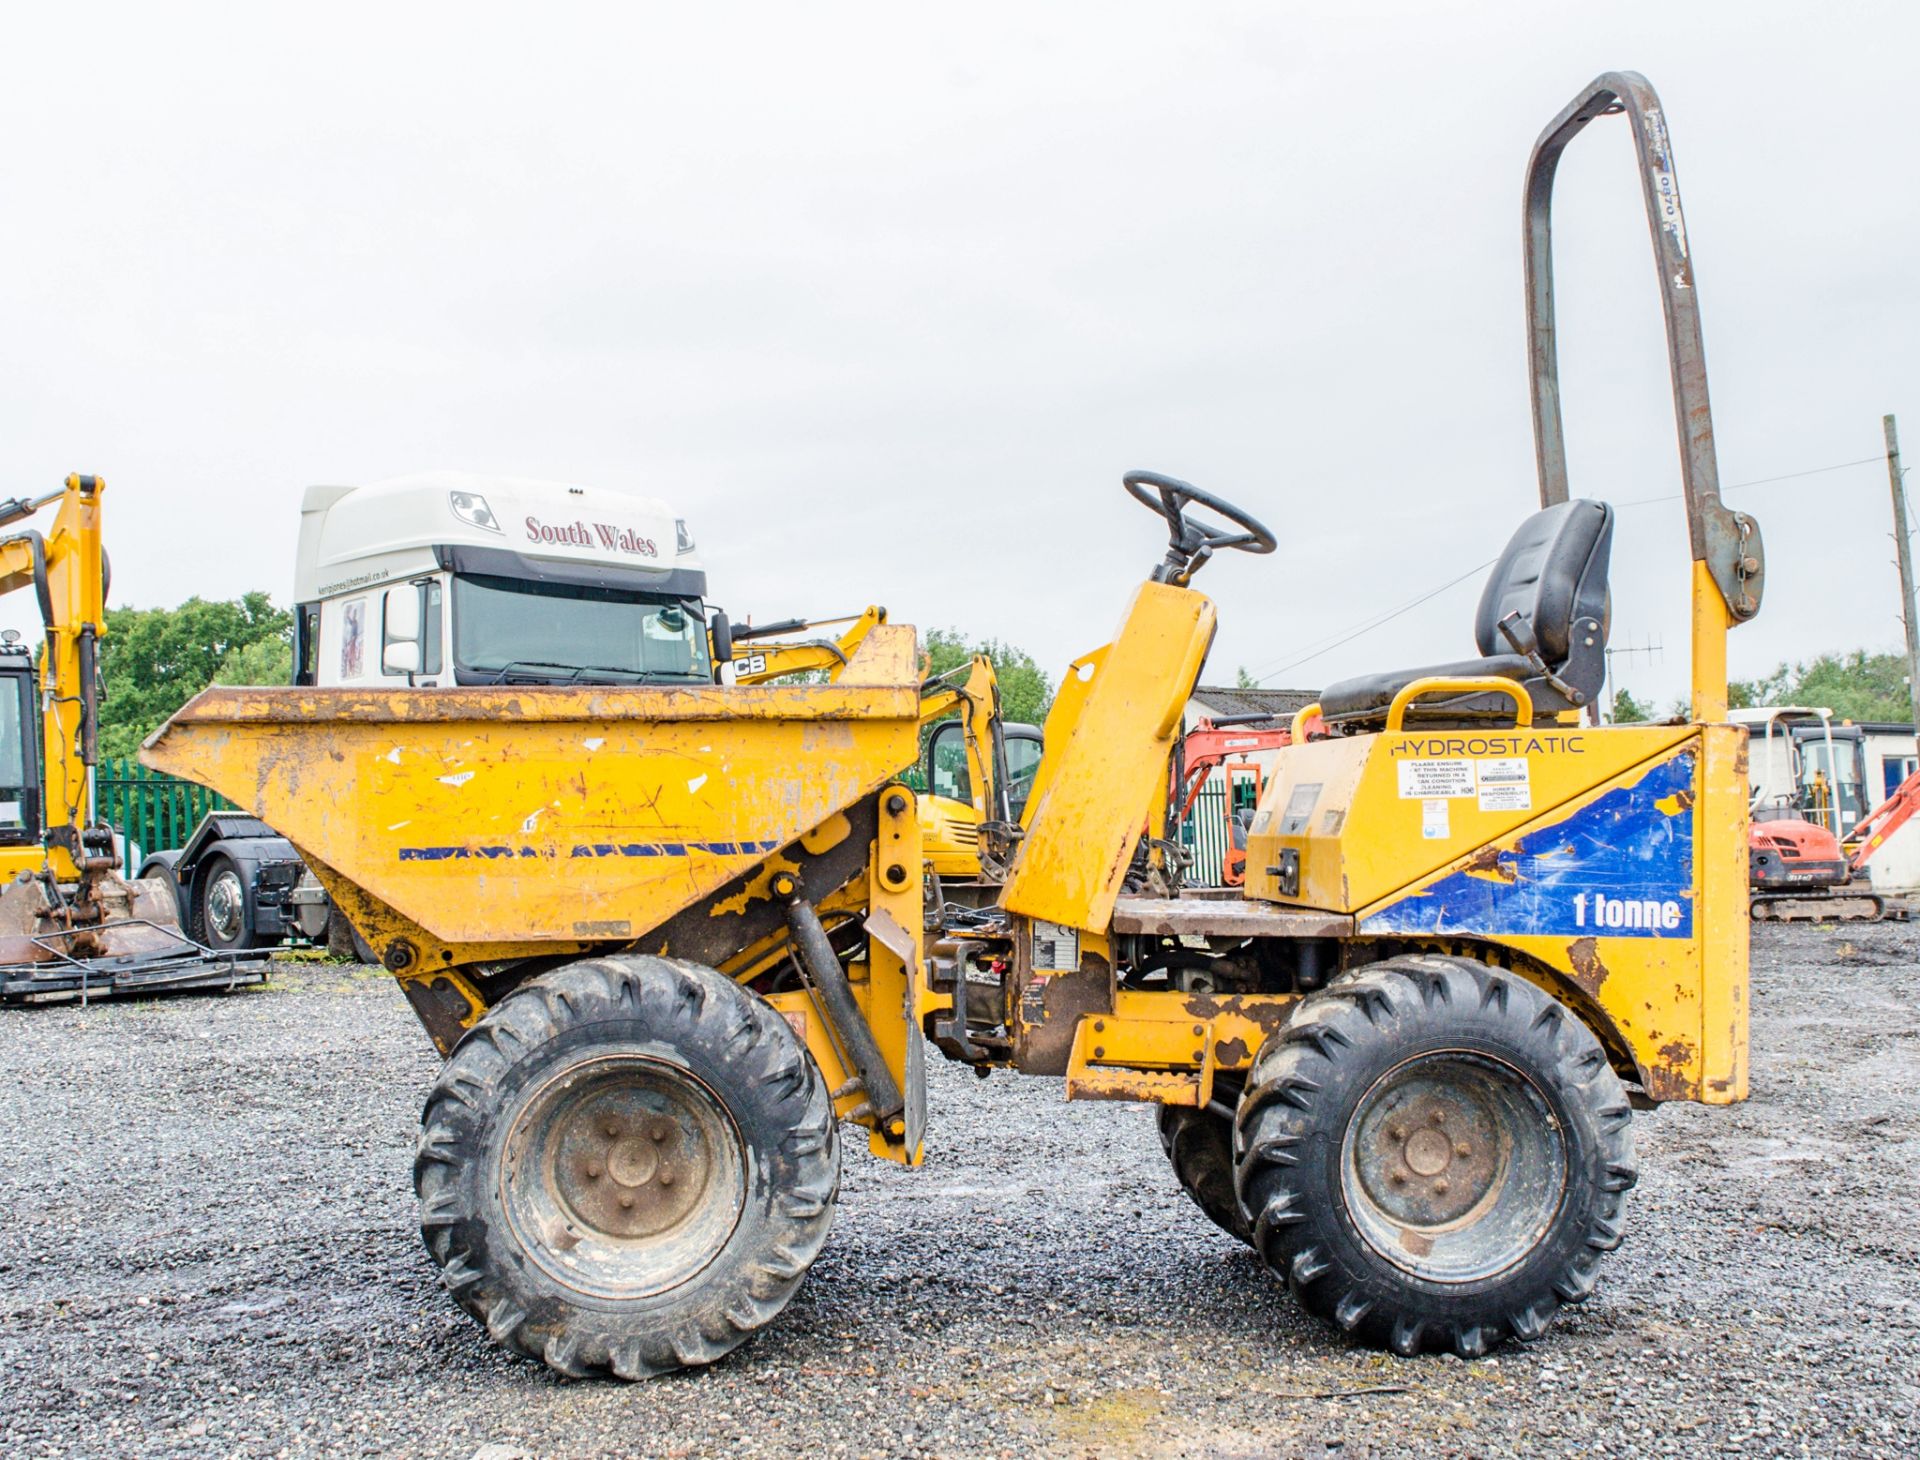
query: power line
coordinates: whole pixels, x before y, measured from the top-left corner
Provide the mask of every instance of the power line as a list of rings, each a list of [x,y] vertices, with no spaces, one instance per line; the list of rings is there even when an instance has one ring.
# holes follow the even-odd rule
[[[1364,624],[1321,648],[1259,676],[1263,680],[1289,671],[1357,638],[1475,576],[1493,564],[1498,559],[1488,559],[1452,580],[1433,589],[1370,622]]]
[[[1882,463],[1886,458],[1882,455],[1738,483],[1730,484],[1721,490],[1726,491],[1798,479],[1861,465]],[[1665,495],[1632,500],[1614,504],[1618,508],[1682,499],[1683,493],[1672,493]]]
[[[1273,669],[1256,674],[1256,679],[1262,682],[1301,666],[1399,617],[1444,592],[1473,577],[1496,562],[1498,558],[1491,559],[1397,607],[1346,631],[1337,631],[1337,636],[1303,656]],[[1808,477],[1858,466],[1884,462],[1885,456],[1876,456],[1732,484],[1721,489],[1728,491]],[[1683,492],[1614,503],[1616,508],[1635,506],[1680,499]]]

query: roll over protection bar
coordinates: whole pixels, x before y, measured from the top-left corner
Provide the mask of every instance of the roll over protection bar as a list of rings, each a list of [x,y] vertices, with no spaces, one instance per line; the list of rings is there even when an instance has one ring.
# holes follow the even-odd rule
[[[1569,488],[1559,389],[1551,247],[1551,202],[1557,166],[1566,147],[1594,118],[1617,113],[1628,117],[1638,161],[1664,315],[1692,558],[1706,567],[1734,623],[1750,620],[1759,610],[1764,584],[1764,554],[1759,527],[1752,515],[1727,508],[1721,502],[1697,291],[1669,135],[1659,97],[1643,75],[1625,71],[1603,73],[1555,117],[1536,141],[1528,165],[1524,196],[1524,248],[1534,430],[1541,502],[1544,507],[1568,500]]]

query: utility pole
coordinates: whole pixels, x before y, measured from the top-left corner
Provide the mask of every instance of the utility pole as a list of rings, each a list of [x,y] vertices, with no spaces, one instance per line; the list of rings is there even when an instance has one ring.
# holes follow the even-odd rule
[[[1902,596],[1902,620],[1905,632],[1908,679],[1911,711],[1916,726],[1920,726],[1920,624],[1915,617],[1915,589],[1907,512],[1895,417],[1890,413],[1882,418],[1893,505],[1898,566]]]

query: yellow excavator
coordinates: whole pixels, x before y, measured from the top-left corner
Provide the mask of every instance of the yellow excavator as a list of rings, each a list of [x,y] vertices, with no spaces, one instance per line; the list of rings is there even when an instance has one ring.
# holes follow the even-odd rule
[[[950,903],[969,908],[991,901],[1009,864],[1022,815],[1042,757],[1043,737],[1039,726],[1003,721],[995,669],[986,655],[975,655],[965,664],[923,681],[920,717],[924,730],[920,772],[923,788],[917,798],[930,912],[936,917]],[[834,683],[873,630],[889,621],[884,607],[869,606],[859,614],[818,620],[791,619],[750,627],[723,625],[712,630],[713,662],[731,664],[730,683],[759,686],[809,673]],[[832,639],[816,631],[840,628]]]
[[[108,564],[102,543],[102,480],[76,473],[57,492],[0,501],[0,570],[0,595],[33,590],[46,632],[39,663],[15,630],[0,638],[0,878],[0,1003],[54,995],[92,996],[188,987],[231,986],[264,978],[265,956],[217,957],[182,934],[172,892],[164,881],[123,879],[114,831],[95,821],[93,772],[98,759],[100,645],[104,635]],[[24,524],[56,503],[58,510],[45,533]]]

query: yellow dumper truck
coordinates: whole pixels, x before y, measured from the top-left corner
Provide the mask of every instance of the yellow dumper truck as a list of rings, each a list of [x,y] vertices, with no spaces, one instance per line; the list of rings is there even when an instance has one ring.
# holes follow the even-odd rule
[[[1581,94],[1536,145],[1526,196],[1541,504],[1501,554],[1479,607],[1473,657],[1331,686],[1316,709],[1327,733],[1284,750],[1249,835],[1246,887],[1232,896],[1169,895],[1147,827],[1216,621],[1193,576],[1221,551],[1271,552],[1275,536],[1247,513],[1169,476],[1131,472],[1126,489],[1164,518],[1170,543],[1106,644],[1074,663],[1047,721],[1038,776],[988,873],[1001,879],[993,905],[925,930],[916,799],[895,777],[915,760],[924,693],[911,628],[876,623],[833,683],[810,685],[209,690],[146,746],[147,763],[212,784],[290,836],[397,980],[447,1062],[426,1103],[415,1171],[424,1239],[449,1291],[497,1340],[570,1374],[646,1375],[716,1360],[780,1311],[819,1252],[835,1207],[842,1127],[860,1128],[875,1155],[916,1166],[932,1146],[924,1064],[930,1048],[974,1066],[1062,1078],[1067,1098],[1155,1102],[1177,1176],[1219,1225],[1251,1245],[1307,1307],[1373,1345],[1476,1355],[1508,1337],[1531,1339],[1592,1290],[1601,1256],[1621,1240],[1635,1103],[1740,1100],[1746,1081],[1745,743],[1724,719],[1726,631],[1758,610],[1762,562],[1755,524],[1720,505],[1689,261],[1658,100],[1637,75],[1609,74]],[[1555,383],[1547,208],[1559,149],[1593,117],[1624,109],[1638,147],[1668,320],[1691,537],[1694,713],[1689,724],[1614,727],[1586,723],[1604,666],[1611,508],[1569,495]],[[992,695],[969,727],[991,748]]]

